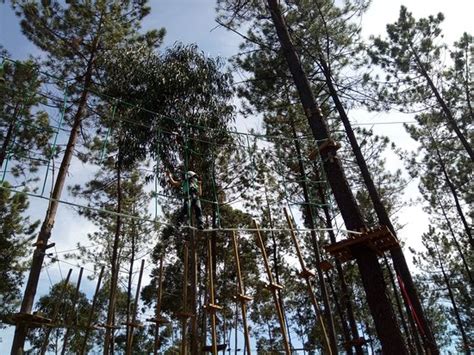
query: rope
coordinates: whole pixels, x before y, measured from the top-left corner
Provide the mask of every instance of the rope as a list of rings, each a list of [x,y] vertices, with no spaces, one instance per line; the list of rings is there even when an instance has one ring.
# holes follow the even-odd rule
[[[46,185],[49,172],[49,168],[51,163],[51,159],[54,159],[54,154],[56,147],[57,141],[59,134],[60,129],[65,116],[66,107],[67,99],[67,93],[65,88],[64,93],[63,108],[60,115],[60,119],[58,125],[56,129],[55,135],[52,147],[51,148],[51,157],[48,161],[46,169],[46,173],[44,179],[43,186],[41,191],[41,195],[43,195],[45,190]]]
[[[99,160],[101,164],[102,163],[106,150],[109,136],[111,132],[112,128],[113,125],[111,124],[108,129],[106,135],[101,151]],[[113,105],[112,114],[112,121],[114,120],[117,107],[117,103]]]

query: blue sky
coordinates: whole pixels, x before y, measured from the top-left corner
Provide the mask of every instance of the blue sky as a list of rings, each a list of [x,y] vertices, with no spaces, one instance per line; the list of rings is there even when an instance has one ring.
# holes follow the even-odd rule
[[[196,43],[206,54],[228,58],[237,53],[240,40],[238,36],[221,28],[215,28],[215,0],[151,0],[152,13],[144,22],[144,29],[164,27],[168,30],[164,45],[170,45],[177,41],[185,43]],[[472,18],[474,11],[474,0],[453,0],[449,1],[433,0],[418,0],[406,2],[409,9],[417,17],[443,12],[447,18],[443,26],[446,42],[451,43],[459,38],[464,31],[474,33]],[[29,55],[38,53],[36,49],[21,33],[17,18],[7,5],[3,4],[0,7],[0,42],[12,55],[13,59],[24,59]],[[397,20],[401,1],[374,0],[369,12],[365,15],[362,21],[364,35],[383,33],[386,24]],[[84,224],[71,216],[71,210],[63,206],[59,211],[59,217],[54,230],[54,238],[57,243],[58,250],[64,250],[75,244],[79,231],[85,235]],[[428,222],[419,205],[405,209],[400,215],[401,222],[407,224],[403,234],[413,236],[409,244],[417,247],[422,232],[426,231]],[[409,138],[401,126],[376,126],[376,132],[387,135],[404,148],[417,149]],[[391,121],[410,120],[410,116],[399,114],[371,114],[362,111],[352,112],[353,120],[361,122],[380,122],[387,118]],[[0,337],[4,339],[0,343],[0,354],[8,353],[10,345],[11,331],[0,330]],[[34,206],[39,219],[42,215],[45,207],[44,202],[35,202]],[[47,291],[49,285],[47,277],[43,272],[40,293]],[[408,197],[417,196],[417,184],[412,184],[407,191]],[[391,168],[400,167],[400,163],[394,156],[388,156]],[[240,127],[255,126],[256,122],[247,122],[239,122]],[[55,268],[50,274],[57,282],[60,272]],[[80,174],[82,166],[75,166],[71,175]],[[94,285],[86,282],[85,289],[92,289]],[[66,274],[68,266],[62,265],[62,273]],[[77,270],[74,270],[73,279],[77,276]]]

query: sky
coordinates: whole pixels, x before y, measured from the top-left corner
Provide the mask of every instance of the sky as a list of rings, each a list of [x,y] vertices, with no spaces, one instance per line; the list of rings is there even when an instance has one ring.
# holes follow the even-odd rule
[[[164,26],[167,31],[164,45],[171,45],[177,41],[185,43],[195,43],[209,56],[220,56],[226,59],[237,53],[241,38],[235,34],[215,26],[215,0],[151,0],[152,13],[144,22],[145,30]],[[398,1],[374,0],[362,20],[363,35],[367,37],[372,34],[383,34],[387,23],[393,22],[397,19],[400,5],[405,4],[416,18],[442,12],[446,15],[442,26],[446,42],[450,44],[459,38],[463,32],[474,33],[472,18],[474,11],[474,0],[454,0],[448,1],[434,0]],[[32,54],[38,54],[37,50],[21,33],[18,20],[7,4],[0,4],[0,42],[11,54],[13,59],[23,59]],[[84,235],[93,228],[75,217],[70,208],[61,205],[53,234],[53,239],[59,252],[73,247],[80,235]],[[410,246],[419,247],[421,233],[427,230],[428,222],[426,215],[422,211],[420,205],[406,208],[399,213],[400,222],[405,225],[401,235]],[[376,133],[387,135],[393,142],[406,149],[416,150],[416,145],[408,136],[401,125],[376,125],[374,129]],[[411,116],[398,113],[383,114],[355,111],[349,113],[353,122],[375,123],[387,121],[411,121]],[[47,292],[49,285],[48,278],[58,281],[60,277],[60,271],[53,267],[48,274],[43,273],[41,277],[39,293]],[[11,329],[0,330],[0,354],[8,353],[10,347]],[[46,205],[44,200],[32,201],[33,215],[41,219]],[[241,128],[259,128],[259,120],[248,119],[237,123]],[[392,155],[388,155],[388,167],[394,169],[402,167],[401,161]],[[406,197],[418,197],[416,181],[407,186]],[[77,163],[69,175],[79,178],[84,167]],[[85,280],[84,289],[86,293],[93,289],[94,284]],[[61,274],[67,273],[67,265],[62,264]],[[77,277],[77,268],[72,277]]]

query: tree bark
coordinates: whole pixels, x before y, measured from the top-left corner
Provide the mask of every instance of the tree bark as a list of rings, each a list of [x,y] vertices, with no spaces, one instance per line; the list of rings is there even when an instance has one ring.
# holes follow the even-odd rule
[[[369,305],[383,349],[385,354],[408,354],[389,299],[386,292],[386,287],[381,268],[374,251],[366,246],[358,246],[353,248],[352,252],[356,259],[359,268]],[[307,77],[296,53],[280,10],[277,0],[267,0],[268,5],[282,49],[299,94],[301,102],[306,114],[314,137],[321,144],[330,138],[328,127],[321,114],[314,97]],[[360,210],[349,187],[339,160],[337,157],[335,148],[331,148],[322,153],[322,158],[325,172],[332,189],[346,226],[350,230],[359,230],[365,227]]]
[[[359,333],[356,322],[352,303],[350,297],[349,289],[346,282],[342,266],[339,260],[335,259],[335,263],[341,290],[341,298],[345,306],[352,336],[353,339],[359,339]],[[336,238],[331,219],[331,215],[323,189],[320,184],[318,186],[318,194],[323,205],[324,217],[320,217],[328,230],[328,232],[331,243],[336,243]],[[356,341],[355,348],[356,355],[364,355],[362,345]],[[315,178],[318,182],[320,179],[319,171],[315,169]]]
[[[327,86],[344,127],[357,163],[360,169],[362,177],[366,186],[375,211],[380,224],[388,227],[393,235],[398,237],[386,209],[381,199],[357,140],[344,107],[334,86],[329,67],[325,61],[324,58],[320,57],[320,62],[322,70],[325,76]],[[402,249],[399,247],[390,251],[391,256],[396,273],[400,275],[405,285],[409,297],[426,335],[425,343],[425,347],[429,348],[432,354],[438,354],[439,350],[422,306]],[[409,311],[409,306],[404,298],[405,308]],[[411,318],[410,311],[407,315]]]

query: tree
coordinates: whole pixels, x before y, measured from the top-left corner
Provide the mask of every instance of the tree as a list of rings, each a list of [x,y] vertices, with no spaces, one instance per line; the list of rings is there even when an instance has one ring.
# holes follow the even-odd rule
[[[0,284],[0,315],[4,316],[14,311],[18,304],[20,299],[20,289],[23,283],[23,273],[26,269],[25,258],[29,250],[28,243],[34,238],[39,222],[31,222],[29,217],[24,215],[28,208],[29,204],[26,193],[15,193],[11,192],[11,185],[7,182],[3,182],[0,187],[0,274],[2,282]]]
[[[29,171],[34,173],[41,164],[41,158],[49,154],[47,149],[49,139],[52,134],[48,114],[44,111],[38,111],[37,107],[46,100],[40,94],[42,79],[38,71],[40,67],[32,60],[21,62],[4,61],[3,66],[3,79],[0,83],[0,126],[1,136],[0,159],[0,166],[6,173],[8,161],[12,159],[13,167],[9,170],[15,178]]]
[[[386,296],[385,286],[379,265],[374,255],[360,248],[360,255],[356,257],[366,291],[367,299],[375,321],[378,333],[385,351],[406,352],[401,335],[395,321],[392,308]],[[276,1],[268,1],[267,5],[286,60],[299,94],[300,100],[307,117],[309,125],[316,140],[322,145],[324,141],[330,139],[327,125],[316,102],[306,74],[293,44],[279,6]],[[336,146],[322,153],[324,168],[347,228],[352,230],[365,227],[362,217],[349,187],[340,163],[337,159],[328,159],[336,155]],[[253,4],[245,3],[228,17],[234,18],[241,14],[255,14]],[[262,12],[258,12],[261,8],[256,7],[258,18],[265,18]],[[378,316],[383,313],[388,316],[391,321],[387,322],[387,318],[382,319]],[[368,277],[370,272],[372,276]]]
[[[120,2],[99,0],[91,2],[70,1],[64,5],[57,1],[47,1],[40,4],[25,0],[13,0],[12,5],[20,18],[23,31],[28,38],[47,54],[45,64],[52,74],[62,80],[58,86],[66,91],[69,97],[75,104],[74,113],[66,118],[71,131],[51,196],[52,198],[45,216],[38,238],[31,268],[20,312],[25,313],[31,312],[47,245],[53,227],[58,206],[67,174],[79,136],[80,129],[87,126],[88,108],[88,99],[95,84],[100,82],[104,60],[112,50],[127,42],[142,41],[153,46],[158,44],[165,33],[156,31],[143,35],[139,35],[140,21],[150,12],[146,2],[141,0]],[[11,353],[16,355],[23,348],[26,331],[25,326],[18,325],[16,329]]]
[[[80,291],[76,297],[76,289],[75,285],[62,281],[51,286],[49,293],[41,297],[36,304],[36,309],[43,316],[49,319],[52,319],[55,325],[74,327],[71,337],[68,342],[68,351],[78,353],[82,345],[86,321],[90,311],[90,304],[85,294]],[[63,327],[53,329],[45,350],[58,353],[62,350],[65,330]],[[39,351],[44,346],[45,334],[50,330],[43,328],[37,328],[30,331],[28,335],[28,339],[32,347],[32,350]],[[75,314],[69,316],[68,311],[75,309]]]
[[[360,28],[349,21],[351,17],[364,11],[366,4],[347,2],[340,8],[325,1],[311,2],[300,1],[288,6],[285,15],[295,48],[302,53],[301,60],[303,67],[309,72],[308,76],[314,92],[320,93],[320,100],[325,101],[329,96],[333,101],[323,106],[323,112],[335,123],[342,123],[359,171],[349,177],[351,188],[357,188],[356,196],[364,190],[368,191],[368,214],[376,213],[377,220],[368,217],[369,225],[386,225],[396,237],[396,232],[389,214],[390,203],[383,191],[383,187],[374,183],[374,170],[380,170],[368,164],[361,150],[360,144],[350,122],[346,109],[368,100],[360,93],[355,93],[347,87],[356,86],[360,78],[353,74],[349,76],[344,74],[350,66],[359,65],[353,58],[357,58],[360,48],[358,37]],[[244,54],[235,59],[238,65],[253,75],[252,79],[245,82],[240,92],[252,105],[254,109],[267,115],[271,112],[287,110],[294,100],[294,94],[289,87],[289,74],[281,64],[283,60],[282,53],[275,50],[275,43],[277,39],[268,22],[257,20],[257,26],[251,26],[243,46]],[[410,300],[420,318],[427,335],[426,346],[436,348],[435,340],[430,333],[428,320],[423,316],[424,312],[412,280],[408,266],[401,248],[394,248],[391,252],[394,267],[406,286]],[[362,177],[362,182],[366,187],[354,186],[354,178],[359,181],[358,175]],[[406,309],[410,307],[407,300]],[[334,135],[340,139],[345,137]]]
[[[456,251],[451,244],[447,242],[447,237],[430,226],[428,232],[423,234],[422,239],[424,250],[420,251],[413,250],[415,256],[414,261],[422,271],[420,279],[427,283],[426,287],[434,293],[435,302],[439,304],[446,304],[449,322],[456,328],[456,331],[447,331],[459,339],[461,344],[459,348],[468,355],[470,352],[470,340],[473,336],[471,327],[473,316],[472,308],[473,302],[471,293],[472,285],[466,281],[461,272],[459,272],[458,263],[456,259]]]
[[[449,92],[445,92],[437,81],[443,77],[441,60],[444,47],[436,42],[442,33],[440,26],[445,17],[442,13],[417,20],[412,15],[405,6],[401,6],[398,22],[387,25],[388,38],[385,40],[379,37],[373,39],[371,48],[368,52],[373,64],[379,65],[387,74],[380,98],[383,102],[396,103],[402,106],[417,105],[426,108],[436,105],[442,114],[449,128],[453,130],[470,158],[474,162],[474,153],[468,132],[468,128],[473,116],[466,113],[465,109],[457,110],[455,105],[450,106],[449,97]],[[466,90],[467,84],[465,79],[455,85],[461,85],[463,94]],[[459,72],[459,64],[465,64],[463,60],[458,60],[456,64]],[[464,42],[469,42],[468,36]],[[468,94],[466,99],[470,100]]]

